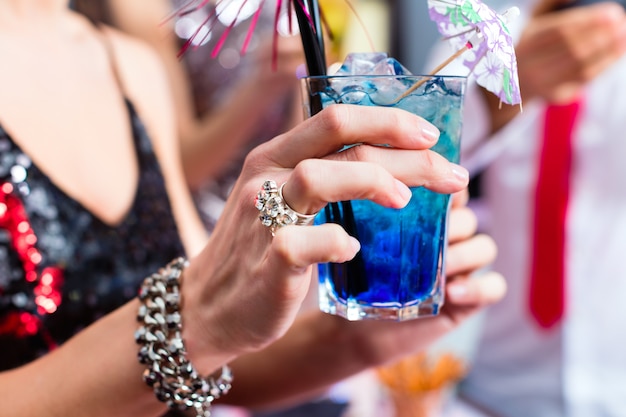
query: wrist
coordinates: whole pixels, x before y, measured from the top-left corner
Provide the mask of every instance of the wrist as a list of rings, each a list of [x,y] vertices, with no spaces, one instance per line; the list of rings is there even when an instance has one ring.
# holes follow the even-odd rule
[[[212,402],[229,391],[232,380],[230,369],[224,364],[220,375],[216,377],[204,377],[188,357],[186,344],[182,336],[183,323],[181,317],[181,294],[182,274],[188,263],[184,258],[178,258],[144,280],[139,295],[140,305],[137,316],[139,326],[135,334],[136,343],[140,346],[138,354],[138,361],[147,367],[143,374],[143,381],[153,389],[156,398],[173,409],[186,410],[193,409],[198,417],[209,416]]]
[[[213,287],[208,289],[204,277],[211,268],[196,257],[190,261],[183,274],[181,291],[182,295],[181,316],[184,323],[182,331],[182,337],[186,344],[188,356],[198,370],[205,374],[213,372],[224,364],[229,362],[242,353],[233,343],[229,343],[228,329],[221,324],[228,323],[228,317],[224,317],[227,309],[222,307],[221,302],[224,297],[218,293],[217,288]]]

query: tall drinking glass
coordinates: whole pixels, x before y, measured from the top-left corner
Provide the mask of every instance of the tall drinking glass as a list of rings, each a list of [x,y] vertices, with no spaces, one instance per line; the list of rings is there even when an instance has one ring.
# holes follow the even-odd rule
[[[367,200],[354,200],[328,204],[315,219],[317,224],[331,222],[340,224],[361,242],[361,250],[351,262],[340,263],[319,264],[319,304],[322,311],[352,320],[375,319],[405,320],[438,314],[444,302],[444,260],[447,241],[447,221],[451,196],[433,192],[422,187],[413,187],[410,203],[403,209],[386,208]],[[458,162],[462,121],[462,105],[466,82],[465,77],[395,75],[333,76],[304,77],[302,83],[305,112],[308,117],[328,106],[342,103],[367,106],[379,106],[400,108],[420,116],[436,126],[441,132],[439,141],[432,149],[454,163]],[[411,91],[416,84],[420,86]]]

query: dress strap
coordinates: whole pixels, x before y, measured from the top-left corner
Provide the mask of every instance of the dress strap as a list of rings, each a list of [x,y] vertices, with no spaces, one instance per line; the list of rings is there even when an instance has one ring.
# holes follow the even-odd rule
[[[91,19],[90,20],[94,26],[96,30],[97,35],[101,40],[104,46],[108,56],[108,61],[110,65],[112,73],[119,87],[121,92],[126,100],[126,90],[125,85],[119,71],[117,62],[118,62],[116,51],[110,34],[107,29],[104,25]]]

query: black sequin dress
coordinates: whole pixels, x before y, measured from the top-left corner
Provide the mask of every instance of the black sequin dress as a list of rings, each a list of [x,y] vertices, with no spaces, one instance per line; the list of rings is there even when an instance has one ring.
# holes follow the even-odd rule
[[[104,223],[54,185],[0,126],[0,370],[9,369],[31,361],[59,345],[83,328],[134,297],[143,278],[184,252],[168,199],[163,178],[148,136],[131,103],[126,101],[132,127],[135,149],[140,171],[139,181],[132,208],[119,225],[111,226]]]

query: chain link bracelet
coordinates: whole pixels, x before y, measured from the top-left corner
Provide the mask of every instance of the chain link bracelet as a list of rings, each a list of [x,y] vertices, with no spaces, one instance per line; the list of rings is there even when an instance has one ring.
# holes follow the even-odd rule
[[[138,357],[139,362],[147,366],[142,378],[153,390],[157,398],[172,409],[185,410],[194,409],[198,417],[209,417],[212,402],[229,391],[233,379],[229,366],[223,366],[220,377],[201,377],[189,361],[181,333],[182,326],[180,311],[180,277],[188,262],[185,258],[178,258],[144,280],[139,293],[140,306],[137,318],[140,325],[135,334],[135,340],[140,346]]]

